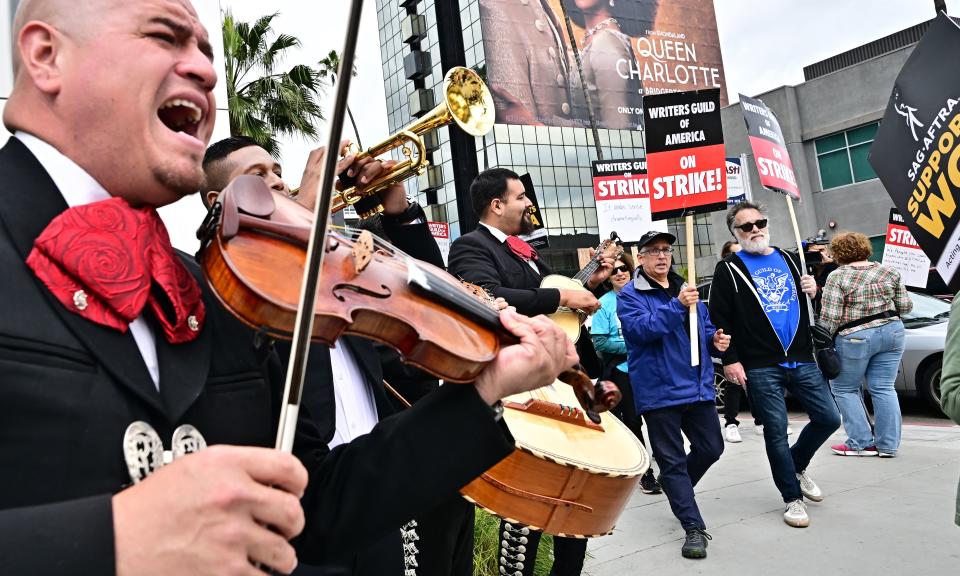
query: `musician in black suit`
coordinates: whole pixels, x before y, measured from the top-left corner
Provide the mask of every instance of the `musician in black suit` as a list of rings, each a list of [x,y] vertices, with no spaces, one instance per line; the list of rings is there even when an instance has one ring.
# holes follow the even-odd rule
[[[200,278],[195,263],[174,253],[153,209],[197,190],[202,182],[201,159],[213,128],[215,75],[208,37],[188,0],[24,0],[14,22],[14,87],[4,111],[4,123],[15,135],[0,152],[0,301],[8,306],[0,318],[0,562],[4,574],[67,575],[262,574],[262,567],[289,573],[298,561],[288,539],[299,536],[303,561],[342,562],[395,532],[404,522],[429,509],[510,452],[512,441],[496,422],[496,398],[532,386],[531,372],[554,374],[575,361],[575,353],[546,322],[502,314],[503,322],[521,337],[521,345],[504,348],[473,385],[443,387],[410,410],[380,422],[369,433],[331,449],[304,405],[293,456],[272,450],[278,417],[279,362],[265,342],[225,312]],[[151,448],[169,448],[179,430],[181,441],[171,458],[201,446],[189,423],[213,446],[174,459],[143,480],[144,470],[168,459]],[[128,286],[135,286],[149,303],[127,308]],[[124,444],[131,423],[134,441]]]
[[[560,305],[593,313],[599,308],[599,301],[591,291],[548,288],[539,288],[542,278],[551,273],[550,268],[529,245],[516,236],[533,232],[530,208],[532,204],[517,174],[505,168],[493,168],[480,173],[472,182],[470,190],[472,205],[480,220],[477,229],[458,238],[451,246],[448,270],[454,275],[484,288],[494,296],[503,298],[520,313],[530,315],[554,313]],[[500,573],[532,575],[541,533],[527,527],[502,521],[500,533]],[[581,574],[587,540],[556,537],[554,541],[554,563],[551,575],[564,576]],[[613,266],[613,258],[606,257],[586,285],[591,290],[598,288],[609,275]],[[588,335],[579,341],[590,342]]]
[[[363,338],[343,336],[332,350],[322,344],[312,344],[304,402],[308,406],[322,437],[328,446],[340,444],[368,431],[377,422],[404,408],[384,390],[384,378],[408,400],[414,402],[437,389],[439,383],[435,377],[403,364],[398,352]],[[457,494],[434,509],[419,516],[403,528],[350,560],[343,570],[351,574],[389,574],[402,552],[402,564],[409,573],[434,576],[472,576],[472,548],[473,506]],[[290,196],[290,190],[283,178],[283,166],[250,137],[238,136],[224,139],[210,146],[205,153],[203,163],[205,177],[203,198],[208,209],[221,190],[240,175],[259,175],[276,195]],[[378,232],[407,254],[441,268],[444,262],[420,206],[407,200],[401,183],[379,194],[385,211],[376,217]],[[312,210],[322,173],[316,169],[323,164],[326,149],[322,147],[311,152],[296,200]],[[367,158],[356,163],[354,155],[348,154],[338,162],[338,173],[355,172],[362,177],[375,177],[380,164]],[[295,573],[300,576],[326,573],[330,569],[301,565]],[[282,359],[289,355],[288,343],[278,343]],[[390,170],[392,161],[384,161],[382,167]]]

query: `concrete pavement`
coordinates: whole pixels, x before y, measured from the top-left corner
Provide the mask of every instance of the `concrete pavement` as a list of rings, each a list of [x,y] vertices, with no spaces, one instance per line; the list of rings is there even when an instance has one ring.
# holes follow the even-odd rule
[[[960,528],[953,523],[960,468],[960,428],[943,419],[905,419],[900,455],[893,459],[842,457],[831,454],[828,446],[845,440],[842,427],[814,458],[809,471],[826,495],[822,503],[808,503],[811,527],[802,529],[788,527],[782,520],[783,506],[770,474],[762,437],[756,435],[749,419],[740,426],[744,441],[738,444],[725,443],[725,452],[697,487],[697,500],[712,537],[705,560],[685,560],[679,555],[684,536],[663,495],[651,496],[636,490],[613,535],[590,541],[584,576],[704,574],[732,574],[829,576],[837,573],[846,576],[906,575],[911,576],[960,574]],[[794,415],[790,420],[796,434],[806,421]]]

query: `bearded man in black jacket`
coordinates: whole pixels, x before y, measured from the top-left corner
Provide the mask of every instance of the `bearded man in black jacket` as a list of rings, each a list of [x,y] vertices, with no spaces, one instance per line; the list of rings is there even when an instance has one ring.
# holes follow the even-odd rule
[[[722,357],[725,379],[746,388],[755,414],[764,426],[764,442],[774,481],[785,503],[784,522],[793,527],[807,527],[810,521],[803,498],[816,502],[823,501],[823,493],[806,470],[816,451],[840,425],[840,415],[826,381],[815,362],[810,325],[811,308],[805,298],[815,296],[817,288],[813,277],[802,273],[794,256],[769,245],[769,221],[761,206],[743,201],[729,209],[726,219],[728,227],[742,247],[742,251],[730,255],[716,266],[710,293],[710,314],[716,326],[732,337],[732,343]],[[785,391],[789,391],[803,406],[810,418],[792,447],[788,445]]]

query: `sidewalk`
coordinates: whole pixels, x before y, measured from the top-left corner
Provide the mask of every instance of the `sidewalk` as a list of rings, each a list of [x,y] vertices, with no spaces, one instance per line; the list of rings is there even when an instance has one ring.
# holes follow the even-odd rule
[[[742,424],[743,443],[725,445],[725,452],[697,487],[697,499],[713,540],[709,543],[707,560],[683,560],[679,551],[684,537],[663,495],[651,496],[636,490],[613,535],[590,541],[584,576],[704,574],[730,574],[734,573],[818,576],[935,575],[960,574],[960,528],[953,523],[960,467],[960,428],[944,420],[934,425],[904,423],[900,455],[893,459],[841,457],[832,454],[828,446],[845,440],[842,427],[813,459],[809,472],[826,495],[822,503],[807,503],[812,526],[799,530],[783,523],[781,499],[772,481],[761,437],[754,434],[752,423]],[[806,421],[791,420],[796,435]]]

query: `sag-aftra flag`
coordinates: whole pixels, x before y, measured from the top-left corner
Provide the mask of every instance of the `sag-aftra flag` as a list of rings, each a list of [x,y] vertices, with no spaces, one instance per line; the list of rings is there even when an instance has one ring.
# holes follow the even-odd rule
[[[883,118],[870,153],[870,163],[880,178],[916,241],[935,265],[941,276],[954,291],[960,289],[960,213],[957,209],[957,199],[960,194],[960,56],[960,27],[942,13],[931,25],[906,62],[896,81]]]

